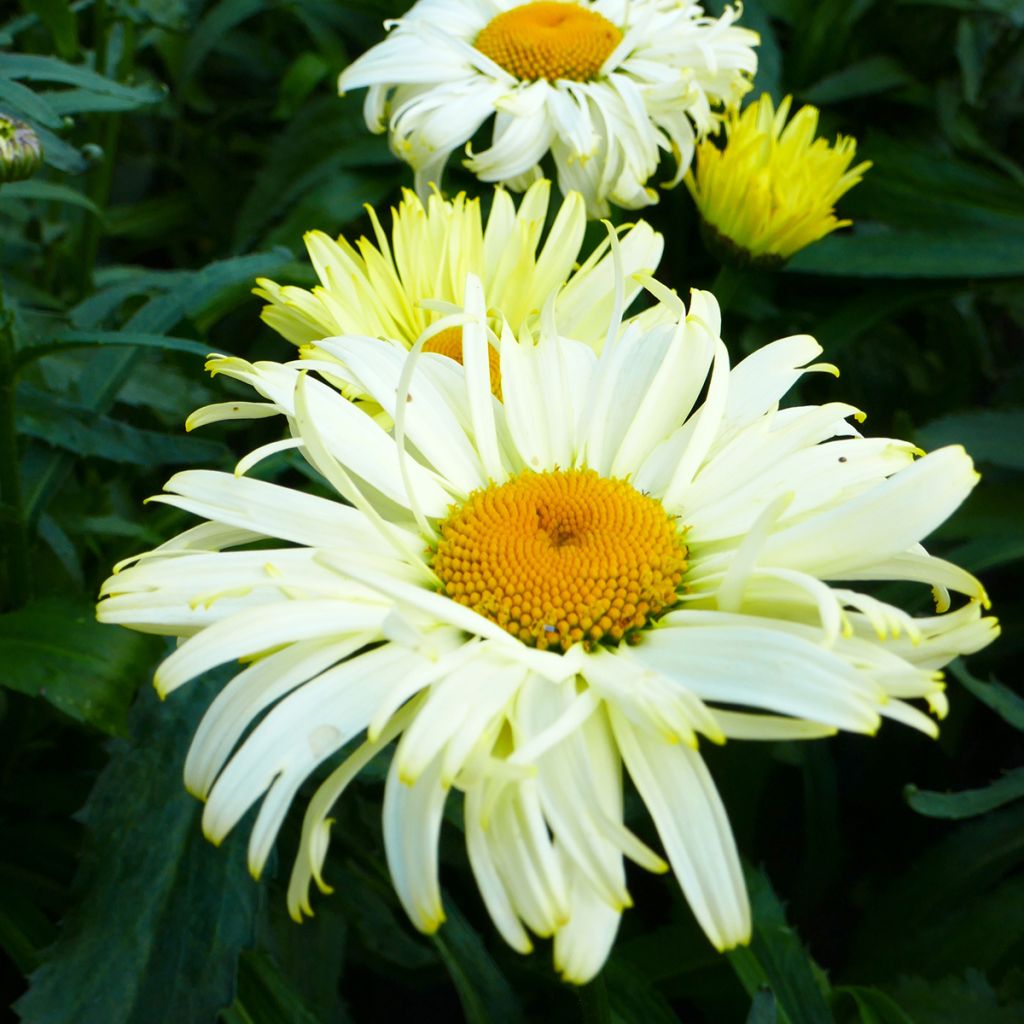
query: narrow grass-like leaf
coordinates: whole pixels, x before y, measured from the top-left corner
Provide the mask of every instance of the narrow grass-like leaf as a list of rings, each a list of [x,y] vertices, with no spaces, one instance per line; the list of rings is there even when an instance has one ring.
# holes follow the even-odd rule
[[[71,187],[54,182],[30,180],[8,183],[0,187],[0,202],[33,200],[62,203],[80,207],[97,216],[102,217],[102,211],[90,198]]]
[[[984,788],[951,793],[924,791],[911,784],[905,787],[904,796],[910,806],[920,814],[930,817],[949,819],[962,819],[980,815],[1024,796],[1024,768],[1016,768]]]

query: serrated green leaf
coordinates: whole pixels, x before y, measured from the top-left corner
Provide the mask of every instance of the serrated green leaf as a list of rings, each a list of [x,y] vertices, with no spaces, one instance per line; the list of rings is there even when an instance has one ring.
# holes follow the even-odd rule
[[[949,667],[949,671],[970,693],[989,707],[1015,728],[1024,731],[1024,697],[1002,683],[997,681],[985,682],[972,675],[962,661],[956,660]]]
[[[151,88],[147,86],[138,87],[121,83],[82,65],[74,65],[50,56],[20,53],[0,53],[0,74],[16,80],[39,81],[62,84],[82,89],[96,94],[133,100],[139,95],[139,91]]]
[[[1016,768],[984,788],[951,793],[924,791],[911,784],[904,787],[904,796],[908,803],[916,812],[926,816],[947,819],[962,819],[980,815],[1024,796],[1024,768]]]
[[[278,249],[214,262],[196,271],[153,275],[149,280],[163,282],[168,291],[149,299],[127,322],[124,329],[134,333],[163,335],[187,316],[196,314],[228,289],[248,284],[255,277],[271,273],[292,258],[287,249]],[[90,410],[101,413],[110,407],[130,373],[138,352],[137,346],[133,353],[100,353],[91,364],[81,383],[81,393],[88,396]],[[65,455],[59,453],[52,456],[38,476],[26,502],[26,518],[31,524],[35,521],[67,472],[69,464]],[[138,294],[134,282],[120,284],[121,289],[115,301],[120,302],[129,296]],[[79,326],[84,326],[82,309],[89,304],[83,303],[77,309]],[[110,311],[108,296],[101,310]]]
[[[737,947],[726,955],[748,993],[753,997],[763,987],[767,986],[774,994],[780,1019],[791,1024],[832,1024],[833,1018],[819,983],[819,975],[814,964],[795,931],[787,924],[784,911],[767,878],[761,871],[750,869],[745,872],[753,915],[753,932],[749,946]]]
[[[210,1021],[233,1000],[238,953],[251,942],[260,889],[246,872],[243,837],[237,836],[218,850],[203,838],[199,825],[201,805],[183,790],[180,773],[186,750],[210,693],[195,682],[161,703],[149,687],[145,687],[131,717],[131,739],[114,742],[110,758],[81,815],[90,835],[76,887],[79,896],[43,966],[32,976],[30,990],[15,1006],[23,1020],[32,1024],[178,1024]]]
[[[87,407],[60,400],[49,394],[35,389],[20,388],[18,426],[21,433],[82,457],[93,457],[143,466],[185,464],[213,464],[225,462],[230,456],[226,447],[219,442],[181,433],[169,434],[135,427],[106,416],[99,415]]]
[[[205,358],[211,351],[211,346],[194,340],[164,335],[129,331],[106,331],[102,330],[82,331],[63,331],[53,338],[20,350],[17,355],[17,363],[20,367],[34,360],[69,350],[96,347],[129,347],[184,352]]]
[[[69,716],[111,734],[125,733],[128,708],[154,651],[150,638],[123,630],[114,630],[95,622],[94,607],[51,598],[0,616],[0,684],[27,695],[42,698]]]

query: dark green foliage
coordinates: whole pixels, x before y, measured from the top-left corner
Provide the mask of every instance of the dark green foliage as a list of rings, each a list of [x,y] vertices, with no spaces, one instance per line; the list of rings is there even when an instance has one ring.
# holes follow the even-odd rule
[[[80,899],[62,927],[59,939],[31,980],[30,992],[16,1005],[22,1019],[37,1024],[152,1024],[210,1020],[232,1001],[239,951],[251,943],[260,891],[247,873],[240,836],[219,851],[204,840],[198,828],[199,804],[181,790],[177,774],[167,766],[180,763],[207,699],[203,688],[173,695],[163,706],[148,688],[135,708],[129,740],[117,741],[81,815],[88,833],[76,885]]]
[[[846,736],[815,744],[733,744],[707,753],[750,870],[755,932],[751,944],[722,957],[705,941],[672,880],[630,872],[634,903],[603,975],[579,994],[556,979],[545,942],[526,960],[504,947],[487,918],[469,872],[453,799],[441,848],[449,923],[431,940],[411,929],[388,882],[379,830],[383,772],[372,764],[338,807],[325,873],[335,892],[314,895],[315,918],[297,926],[284,912],[284,892],[299,827],[294,813],[260,884],[244,871],[245,822],[220,851],[202,839],[199,803],[183,791],[180,771],[194,723],[217,685],[198,683],[158,704],[148,684],[163,647],[157,640],[95,624],[90,607],[112,564],[181,530],[186,516],[142,501],[185,465],[230,469],[240,453],[277,436],[275,423],[185,435],[183,421],[195,407],[241,393],[202,372],[207,352],[284,360],[294,349],[262,325],[250,289],[256,276],[311,285],[301,237],[313,228],[354,238],[368,229],[364,202],[383,212],[412,177],[364,127],[360,96],[335,97],[335,75],[408,5],[402,0],[23,0],[0,13],[0,108],[32,122],[44,144],[47,168],[31,180],[0,186],[0,436],[18,424],[17,450],[0,452],[0,473],[18,465],[18,494],[0,476],[0,977],[4,996],[30,1024],[343,1024],[402,1020],[492,1022],[585,1020],[613,1024],[1016,1024],[1024,1020],[1024,704],[1021,694],[1024,529],[1024,7],[1016,0],[745,0],[744,22],[762,33],[758,89],[819,105],[824,134],[851,133],[874,167],[839,207],[855,224],[797,255],[784,271],[719,275],[683,188],[643,214],[667,237],[659,277],[680,292],[713,285],[727,302],[724,331],[734,361],[774,337],[811,332],[843,377],[805,379],[793,401],[848,400],[869,412],[866,433],[910,438],[924,448],[963,443],[985,476],[965,507],[929,541],[929,549],[982,574],[1005,633],[995,646],[949,671],[950,716],[937,743],[889,723],[876,739]],[[310,484],[284,456],[261,465],[260,475]],[[927,594],[900,587],[899,596],[924,614]],[[647,817],[630,812],[630,826],[655,843]],[[480,187],[454,167],[447,187]]]

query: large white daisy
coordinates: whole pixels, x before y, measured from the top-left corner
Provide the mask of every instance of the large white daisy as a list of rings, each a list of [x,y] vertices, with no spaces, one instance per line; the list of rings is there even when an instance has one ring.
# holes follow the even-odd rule
[[[571,982],[586,982],[602,967],[629,899],[623,858],[656,872],[671,868],[709,940],[721,951],[749,939],[751,915],[727,814],[699,752],[701,741],[821,738],[840,729],[871,735],[887,717],[933,735],[946,705],[939,669],[955,656],[984,647],[997,633],[981,584],[961,568],[928,555],[919,543],[961,503],[978,477],[959,446],[923,456],[903,441],[862,437],[850,421],[861,414],[841,403],[780,409],[781,398],[821,353],[812,337],[775,341],[731,369],[713,296],[695,291],[688,310],[672,294],[663,295],[667,324],[611,323],[601,354],[543,324],[537,339],[504,333],[499,351],[503,402],[492,394],[487,357],[487,317],[479,281],[469,280],[464,321],[464,364],[374,337],[348,336],[320,341],[395,422],[391,432],[311,372],[311,361],[285,365],[215,357],[212,368],[251,385],[265,400],[251,411],[284,414],[294,443],[339,496],[331,500],[239,475],[207,471],[179,472],[157,500],[199,516],[203,522],[116,572],[103,587],[99,619],[184,639],[158,670],[156,686],[165,695],[217,665],[243,659],[246,665],[215,699],[197,732],[185,768],[186,786],[205,801],[204,832],[218,842],[261,800],[249,847],[250,868],[258,876],[298,789],[324,761],[340,761],[309,801],[287,898],[294,917],[310,912],[310,881],[324,889],[331,807],[365,764],[396,740],[384,795],[383,832],[393,884],[413,923],[428,933],[444,922],[437,853],[443,808],[453,790],[463,794],[468,855],[485,905],[504,939],[526,953],[531,935],[553,936],[556,968]],[[911,580],[935,588],[937,614],[917,618],[857,588],[868,580]],[[664,851],[646,846],[623,822],[623,769],[648,807]]]
[[[451,151],[467,143],[488,118],[495,115],[492,146],[479,152],[469,151],[466,166],[482,180],[519,187],[539,176],[541,159],[551,151],[562,190],[582,192],[591,216],[607,216],[610,202],[632,210],[657,202],[657,192],[648,185],[664,150],[674,157],[678,168],[668,185],[677,185],[690,164],[696,140],[717,127],[720,107],[738,103],[756,69],[757,34],[736,26],[737,10],[729,9],[718,19],[706,16],[699,4],[676,0],[528,0],[419,0],[404,17],[388,24],[391,34],[341,73],[340,91],[369,86],[364,115],[372,132],[389,131],[392,151],[415,168],[418,192],[439,181]]]

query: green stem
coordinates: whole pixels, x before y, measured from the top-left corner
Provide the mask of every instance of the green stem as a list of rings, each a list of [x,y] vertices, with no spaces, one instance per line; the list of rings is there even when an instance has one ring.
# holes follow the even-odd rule
[[[711,286],[711,291],[719,303],[720,309],[724,313],[731,307],[733,300],[744,284],[746,279],[746,272],[731,266],[722,265]]]
[[[31,580],[27,532],[22,511],[20,464],[17,441],[15,383],[15,346],[14,317],[4,304],[2,281],[0,281],[0,497],[9,512],[10,521],[5,528],[7,572],[10,603],[15,608],[24,604],[30,596]]]
[[[105,210],[110,198],[116,153],[121,125],[121,113],[115,112],[104,116],[100,135],[101,159],[91,176],[88,190],[89,196],[96,205]],[[82,297],[90,292],[102,226],[102,218],[89,215],[84,222],[79,261],[80,276],[79,283]],[[105,0],[97,0],[95,11],[97,66],[105,74],[108,26]],[[134,64],[135,42],[135,25],[127,20],[124,24],[124,51],[115,76],[118,81],[125,81],[131,74]]]
[[[584,1024],[612,1024],[612,1018],[606,985],[602,976],[598,975],[593,981],[577,989],[581,1010],[581,1019]]]

